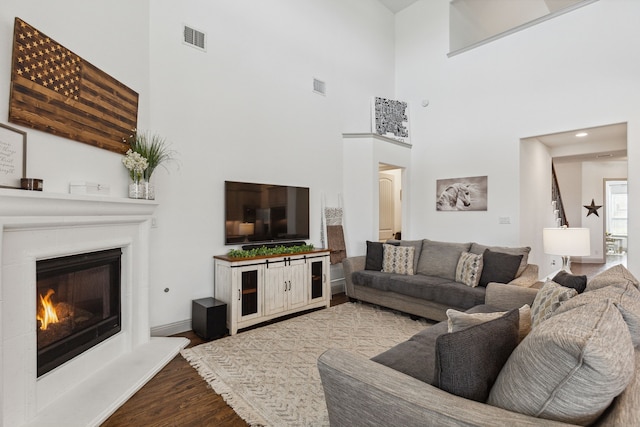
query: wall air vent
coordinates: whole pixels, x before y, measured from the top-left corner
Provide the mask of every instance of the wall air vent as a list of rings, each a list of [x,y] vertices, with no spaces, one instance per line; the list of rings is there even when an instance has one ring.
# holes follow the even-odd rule
[[[326,96],[326,84],[325,82],[315,78],[313,80],[313,91],[324,96]]]
[[[183,43],[203,51],[206,51],[206,34],[203,32],[195,29],[186,25],[185,24],[183,31]]]

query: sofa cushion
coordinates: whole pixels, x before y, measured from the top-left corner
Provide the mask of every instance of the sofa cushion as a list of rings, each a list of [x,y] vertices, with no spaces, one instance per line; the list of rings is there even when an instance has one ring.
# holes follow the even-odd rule
[[[518,343],[519,310],[515,309],[495,319],[459,331],[441,335],[436,339],[434,386],[453,394],[469,399],[481,402],[485,402],[495,381],[503,366]]]
[[[493,252],[499,252],[508,254],[513,255],[522,255],[521,261],[516,274],[516,278],[520,276],[528,265],[528,258],[531,248],[529,247],[515,247],[493,246],[488,246],[480,244],[474,242],[472,243],[469,251],[476,254],[483,254],[487,248]]]
[[[545,320],[552,316],[553,312],[558,309],[562,303],[577,295],[577,291],[572,288],[568,288],[558,284],[548,279],[536,295],[531,307],[532,325],[532,329],[534,329]]]
[[[640,289],[640,283],[622,264],[618,264],[600,273],[588,281],[586,289],[588,291],[597,289],[615,284],[623,284],[632,283],[635,287]]]
[[[467,313],[452,309],[448,309],[446,312],[448,320],[448,332],[456,332],[467,328],[473,326],[493,320],[506,314],[506,311],[502,311],[487,313]],[[529,304],[526,304],[519,308],[519,319],[518,342],[522,341],[531,330],[531,312]]]
[[[389,291],[389,285],[390,279],[396,274],[388,273],[384,273],[380,271],[364,270],[353,272],[351,277],[353,284],[363,286],[370,287],[382,291]]]
[[[478,286],[483,266],[483,255],[474,254],[469,252],[462,252],[458,261],[456,272],[455,281],[466,285],[472,287]]]
[[[454,281],[457,266],[461,253],[469,251],[470,243],[456,243],[435,241],[424,239],[423,241],[421,254],[418,263],[417,273],[423,275],[440,277]]]
[[[419,275],[407,276],[396,275],[389,278],[388,290],[393,291],[408,296],[426,300],[447,306],[466,310],[476,305],[483,304],[487,288],[481,287],[472,288],[461,283],[433,276],[423,276]]]
[[[383,253],[383,248],[381,242],[377,242],[367,241],[366,244],[367,248],[366,252],[365,267],[366,270],[378,271],[382,271]]]
[[[553,277],[553,282],[557,283],[563,286],[573,288],[579,293],[584,292],[587,283],[587,279],[586,275],[574,275],[566,271],[562,270]]]
[[[516,348],[500,373],[490,393],[488,403],[508,410],[537,417],[582,425],[592,423],[627,386],[633,376],[635,360],[634,351],[629,332],[619,311],[610,301],[601,301],[575,308],[550,318],[532,330],[522,343]]]
[[[435,346],[437,337],[443,334],[447,333],[447,321],[442,321],[419,332],[406,341],[400,343],[388,350],[370,359],[376,362],[392,368],[429,384],[433,383],[433,377],[435,369]],[[494,309],[486,305],[479,305],[468,310],[468,313],[482,313],[491,311]]]
[[[556,311],[554,315],[574,309],[576,307],[603,300],[610,300],[620,311],[629,329],[634,347],[640,347],[640,291],[631,283],[614,285],[583,293],[562,304]]]
[[[414,275],[414,247],[409,246],[405,247],[396,246],[387,244],[383,244],[383,260],[382,271],[388,273],[393,273],[407,275]]]
[[[507,283],[515,278],[523,255],[513,255],[501,252],[495,252],[488,249],[483,253],[483,266],[479,286],[486,286],[489,282]]]

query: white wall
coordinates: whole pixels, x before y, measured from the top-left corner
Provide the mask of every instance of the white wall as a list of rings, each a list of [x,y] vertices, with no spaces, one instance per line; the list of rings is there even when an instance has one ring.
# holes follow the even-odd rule
[[[370,100],[373,95],[389,96],[393,95],[394,51],[393,15],[379,3],[368,0],[345,1],[339,0],[274,0],[267,2],[240,0],[189,0],[185,1],[155,0],[151,4],[151,122],[154,129],[166,135],[180,154],[180,170],[160,171],[157,181],[159,227],[154,229],[151,280],[152,325],[162,325],[190,318],[191,300],[213,295],[213,256],[226,253],[231,247],[224,246],[224,219],[223,182],[227,180],[310,186],[311,212],[311,243],[320,246],[320,197],[325,194],[327,206],[337,206],[342,187],[342,132],[370,132]],[[206,54],[181,43],[181,32],[183,23],[207,33],[208,43]],[[327,82],[327,97],[312,93],[313,77]]]
[[[598,210],[598,217],[594,214],[587,216],[587,210],[582,206],[581,227],[585,227],[590,229],[591,248],[591,255],[588,259],[582,256],[582,262],[603,262],[605,258],[604,241],[605,226],[604,223],[605,218],[604,205],[605,192],[604,183],[604,178],[616,178],[625,179],[627,176],[627,166],[626,162],[620,161],[612,161],[608,162],[583,162],[582,175],[581,179],[583,183],[581,191],[582,199],[585,203],[583,205],[589,205],[593,198],[595,204],[604,206]]]
[[[344,142],[344,180],[343,184],[344,192],[344,212],[345,240],[348,256],[366,255],[366,241],[379,241],[379,163],[394,165],[404,169],[402,179],[403,191],[411,186],[406,178],[411,161],[412,150],[410,146],[393,142],[386,138],[375,135],[345,135]],[[401,223],[405,224],[405,217],[404,213],[407,209],[407,205],[403,199],[402,208],[403,215]]]
[[[534,259],[541,257],[541,241],[521,231],[530,224],[520,224],[520,217],[527,217],[526,210],[542,209],[521,192],[520,138],[613,123],[628,122],[629,181],[639,178],[633,165],[640,160],[636,147],[640,146],[640,105],[637,101],[640,91],[640,60],[632,53],[640,49],[640,31],[636,17],[640,15],[640,2],[629,0],[603,0],[451,58],[447,58],[448,40],[448,0],[422,0],[396,15],[396,98],[410,102],[413,144],[410,225],[413,236],[462,241],[475,240],[490,244],[523,244],[532,246]],[[435,212],[434,204],[436,179],[489,175],[488,212]],[[640,235],[634,238],[640,218],[633,214],[629,220],[630,236],[629,254],[640,252]],[[630,212],[636,211],[640,203],[640,190],[629,186]],[[511,217],[511,225],[498,225],[498,217]],[[628,264],[631,270],[640,269],[632,255]],[[419,106],[422,99],[430,99],[430,105],[425,108]]]

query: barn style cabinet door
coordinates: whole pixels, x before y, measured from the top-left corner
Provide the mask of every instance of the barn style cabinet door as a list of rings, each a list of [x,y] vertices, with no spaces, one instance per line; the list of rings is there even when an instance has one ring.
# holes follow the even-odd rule
[[[240,329],[282,316],[309,309],[330,306],[330,293],[328,272],[329,266],[329,250],[322,249],[296,255],[272,257],[259,257],[248,259],[236,259],[225,256],[216,256],[214,265],[215,271],[214,297],[227,304],[227,327],[232,336]]]

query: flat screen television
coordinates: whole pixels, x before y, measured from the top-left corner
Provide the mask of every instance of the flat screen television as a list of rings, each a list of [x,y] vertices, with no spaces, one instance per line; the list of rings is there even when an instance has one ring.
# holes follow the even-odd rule
[[[309,188],[291,186],[225,181],[225,244],[230,245],[268,243],[274,243],[309,239]]]

